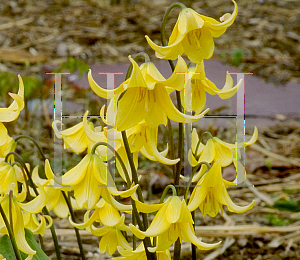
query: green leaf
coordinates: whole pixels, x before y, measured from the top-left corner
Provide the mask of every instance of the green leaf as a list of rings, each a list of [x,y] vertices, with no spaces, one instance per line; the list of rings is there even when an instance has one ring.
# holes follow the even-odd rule
[[[300,212],[300,203],[296,201],[290,199],[288,200],[280,200],[276,201],[273,205],[273,207],[279,210],[283,211]]]
[[[34,255],[32,259],[35,260],[50,260],[50,258],[43,252],[38,243],[37,243],[33,234],[30,230],[25,228],[25,236],[26,240],[31,248],[36,251],[36,254]],[[3,235],[0,239],[0,251],[4,258],[8,260],[14,260],[16,259],[10,239],[8,235]],[[22,259],[26,259],[27,255],[22,252],[21,253]]]

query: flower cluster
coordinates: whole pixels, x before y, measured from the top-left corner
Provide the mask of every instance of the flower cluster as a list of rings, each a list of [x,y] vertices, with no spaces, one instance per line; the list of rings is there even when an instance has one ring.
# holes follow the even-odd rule
[[[26,242],[24,226],[42,237],[45,233],[46,228],[53,228],[51,218],[48,211],[52,210],[60,218],[69,218],[70,223],[75,227],[81,253],[84,254],[77,229],[85,229],[95,236],[101,237],[99,245],[100,252],[113,255],[117,250],[121,256],[113,259],[171,259],[169,248],[177,241],[186,241],[201,250],[209,250],[218,246],[220,242],[211,244],[205,243],[195,235],[194,221],[192,212],[199,208],[203,216],[208,215],[215,217],[220,211],[223,215],[223,204],[230,212],[241,213],[253,208],[255,201],[246,206],[237,206],[230,198],[227,190],[229,186],[237,185],[237,179],[231,182],[222,178],[222,168],[232,164],[246,172],[239,160],[240,149],[252,144],[257,140],[257,128],[248,142],[230,144],[208,134],[209,138],[204,144],[195,127],[192,133],[188,161],[193,169],[193,174],[188,177],[181,176],[187,183],[184,199],[180,196],[181,190],[178,188],[182,163],[183,123],[195,122],[204,117],[209,110],[206,106],[206,94],[217,95],[222,99],[231,98],[241,86],[241,80],[234,86],[231,76],[227,73],[224,88],[219,88],[205,76],[204,59],[208,59],[214,54],[214,37],[220,37],[234,21],[239,11],[234,0],[234,13],[222,15],[219,22],[212,18],[201,15],[179,3],[170,6],[167,15],[176,6],[182,7],[178,19],[167,44],[164,30],[167,14],[163,23],[163,46],[156,45],[146,36],[147,41],[158,58],[170,60],[173,73],[169,78],[165,78],[150,60],[147,54],[143,53],[134,58],[129,55],[130,67],[125,80],[117,89],[107,90],[95,82],[91,69],[88,74],[89,83],[95,94],[109,101],[108,110],[114,112],[107,115],[105,105],[100,110],[101,126],[97,126],[89,117],[89,110],[84,115],[81,122],[68,129],[62,130],[59,121],[54,121],[52,126],[57,138],[63,139],[65,148],[77,154],[86,153],[78,164],[64,173],[54,173],[49,160],[43,157],[44,167],[39,171],[45,173],[42,179],[37,166],[30,171],[29,166],[15,161],[16,140],[10,137],[3,123],[15,120],[24,106],[24,85],[19,76],[19,94],[9,94],[15,101],[7,108],[0,108],[0,203],[3,214],[0,218],[0,232],[15,237],[17,247],[31,259],[36,252]],[[166,187],[159,204],[145,204],[139,182],[138,165],[139,153],[146,158],[173,167],[174,185]],[[177,157],[168,155],[169,150],[175,155],[173,142],[166,144],[164,150],[158,149],[159,127],[164,126],[169,128],[169,140],[173,139],[171,122],[179,124],[179,141]],[[77,223],[72,209],[86,209],[83,223]],[[113,175],[116,170],[128,188],[117,186]],[[182,57],[184,53],[193,64],[189,67]],[[150,224],[148,214],[157,212]],[[139,66],[137,61],[141,56],[146,60]],[[173,195],[165,198],[169,188],[173,190]],[[189,197],[190,183],[196,183]],[[177,105],[173,103],[171,95],[177,96]],[[133,244],[127,239],[128,234],[133,236]],[[131,214],[133,223],[126,223]],[[137,238],[143,241],[136,247]],[[177,60],[176,67],[171,60]],[[5,215],[11,220],[7,223]],[[44,214],[37,214],[43,209]],[[59,248],[56,253],[59,259]],[[174,259],[181,257],[175,254]]]

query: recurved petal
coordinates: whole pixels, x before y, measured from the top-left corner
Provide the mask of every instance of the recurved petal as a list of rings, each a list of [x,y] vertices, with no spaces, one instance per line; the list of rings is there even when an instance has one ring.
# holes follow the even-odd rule
[[[163,81],[160,81],[158,82],[166,86],[174,89],[178,91],[181,91],[184,87],[185,82],[187,75],[184,73],[188,73],[188,69],[186,64],[183,58],[179,55],[175,69],[173,73],[168,79]]]
[[[122,204],[115,200],[111,194],[109,193],[107,189],[103,188],[101,195],[106,202],[110,204],[115,208],[120,211],[129,212],[132,210],[132,206],[130,205],[126,205]]]
[[[186,115],[182,113],[175,107],[170,98],[165,88],[164,87],[162,88],[157,88],[157,102],[161,108],[165,111],[168,117],[172,120],[176,122],[180,122],[185,123],[192,122],[196,121],[204,116],[209,110],[210,109],[207,109],[199,115],[195,116]]]
[[[232,212],[239,213],[243,213],[251,209],[255,204],[255,200],[254,200],[247,206],[239,206],[233,203],[233,202],[229,196],[227,191],[224,191],[222,195],[223,195],[222,197],[223,199],[222,204],[227,205],[229,211]]]
[[[157,149],[156,143],[157,139],[157,128],[155,128],[149,127],[148,129],[147,127],[146,133],[147,139],[148,141],[144,143],[144,147],[147,152],[148,153],[156,158],[156,160],[164,164],[168,165],[172,165],[177,163],[180,159],[174,159],[174,160],[164,157]]]
[[[96,209],[89,218],[90,211],[87,211],[84,216],[84,218],[85,222],[79,224],[72,221],[71,216],[69,218],[70,224],[79,229],[84,229],[88,226],[92,225],[94,221],[98,218],[98,213]]]
[[[235,4],[235,8],[233,12],[230,16],[226,14],[227,15],[222,16],[221,19],[222,21],[225,17],[225,21],[221,23],[217,22],[215,19],[208,17],[200,15],[204,20],[205,22],[204,27],[207,27],[211,32],[213,37],[218,37],[223,34],[226,30],[234,21],[237,15],[238,11],[238,7],[234,0],[231,1]]]
[[[194,232],[192,229],[192,225],[189,223],[180,223],[181,232],[182,236],[182,239],[188,242],[192,243],[198,247],[198,249],[203,250],[209,250],[214,248],[221,243],[221,241],[217,243],[212,244],[208,244],[201,241],[201,239],[198,239],[194,233]]]
[[[56,204],[55,205],[52,209],[53,211],[58,217],[63,218],[67,218],[69,214],[69,210],[67,205],[62,195],[60,194]]]
[[[18,94],[9,93],[9,94],[14,100],[12,104],[7,108],[0,108],[0,122],[10,122],[18,118],[20,112],[24,107],[24,87],[22,79],[20,75],[18,75],[19,83],[19,87]]]
[[[89,70],[88,75],[88,80],[91,87],[94,92],[99,96],[103,98],[108,99],[115,97],[113,96],[121,93],[125,90],[124,85],[124,84],[128,83],[128,80],[122,83],[118,88],[110,90],[101,88],[94,80],[92,76],[91,70]]]
[[[157,58],[164,59],[176,60],[178,56],[183,54],[184,50],[182,46],[181,41],[182,41],[184,36],[180,34],[179,33],[178,37],[174,43],[168,46],[163,47],[159,46],[152,42],[148,36],[145,36],[148,43],[152,49],[156,51],[156,53],[155,53]]]
[[[62,184],[65,185],[69,185],[73,186],[81,182],[84,178],[91,163],[93,156],[92,158],[92,154],[87,154],[81,161],[79,164],[67,172],[62,176]]]
[[[0,108],[0,122],[9,122],[13,121],[18,118],[19,115],[22,107],[24,106],[24,98],[21,97],[17,94],[9,93],[9,94],[14,100],[12,104],[7,108]]]
[[[26,203],[24,203],[18,202],[18,205],[25,211],[32,213],[37,213],[41,211],[42,209],[46,204],[46,196],[45,192],[43,188],[40,184],[37,183],[37,184],[39,188],[39,193],[40,193],[37,197],[30,201]]]

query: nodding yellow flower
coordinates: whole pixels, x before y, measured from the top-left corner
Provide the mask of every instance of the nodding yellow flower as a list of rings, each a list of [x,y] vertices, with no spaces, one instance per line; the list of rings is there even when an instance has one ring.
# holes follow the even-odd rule
[[[25,238],[24,222],[23,217],[22,210],[26,212],[33,213],[31,214],[40,212],[46,203],[46,195],[40,185],[40,195],[35,198],[31,201],[27,203],[22,203],[26,197],[26,192],[24,188],[20,194],[16,193],[17,195],[13,192],[13,196],[11,198],[12,225],[12,229],[15,237],[18,248],[24,253],[29,255],[27,259],[31,259],[33,255],[35,255],[36,251],[30,248]],[[0,196],[0,202],[6,216],[9,216],[9,195]],[[0,215],[0,233],[4,233],[8,235],[8,232],[3,219]],[[13,182],[10,186],[12,187],[12,191],[14,190],[12,186],[17,185]]]
[[[45,235],[46,229],[51,227],[53,223],[53,221],[51,217],[47,215],[38,214],[38,216],[35,214],[27,212],[23,212],[24,226],[29,229],[34,233],[43,236]],[[48,222],[48,225],[46,224],[46,218]],[[38,217],[39,217],[40,221],[39,223]]]
[[[236,86],[233,87],[233,81],[231,76],[227,71],[225,85],[221,90],[217,88],[213,82],[212,82],[205,76],[204,63],[202,60],[196,67],[190,67],[189,69],[190,77],[187,82],[186,86],[185,91],[181,91],[181,95],[182,103],[186,110],[189,112],[193,110],[198,114],[203,110],[206,104],[206,91],[211,95],[218,95],[222,99],[227,99],[232,97],[236,93],[242,82],[242,79],[238,82]]]
[[[237,15],[238,9],[237,4],[232,0],[235,6],[235,8],[231,15],[227,13],[220,18],[221,23],[212,18],[201,15],[189,8],[183,8],[179,14],[179,16],[171,35],[167,46],[161,47],[153,43],[147,35],[146,40],[150,46],[155,52],[157,58],[164,59],[173,60],[177,59],[178,55],[186,54],[192,63],[199,63],[204,59],[209,59],[213,55],[214,49],[214,44],[213,37],[218,37],[223,34],[226,30],[234,21]]]
[[[192,151],[193,155],[190,159],[193,167],[194,166],[203,161],[210,163],[213,161],[219,160],[220,166],[225,167],[229,165],[233,162],[235,163],[237,158],[235,154],[238,150],[242,148],[250,145],[256,142],[258,136],[258,132],[255,126],[253,134],[251,138],[248,142],[242,142],[238,144],[233,144],[227,143],[223,141],[216,137],[210,138],[204,146],[201,142],[196,155],[196,149],[199,139],[196,129],[193,129],[192,138]],[[197,161],[195,157],[200,157]]]
[[[232,182],[227,181],[222,178],[221,167],[220,161],[218,159],[213,165],[209,171],[200,179],[193,191],[190,198],[188,205],[188,209],[193,212],[198,206],[202,213],[203,217],[207,214],[214,218],[218,213],[220,209],[223,215],[223,209],[222,205],[227,205],[229,212],[241,213],[245,212],[253,207],[255,203],[255,200],[247,206],[242,207],[235,204],[233,202],[229,196],[227,190],[228,186],[237,184]]]
[[[143,120],[150,126],[157,127],[161,124],[166,125],[168,118],[177,122],[193,122],[203,117],[208,110],[204,111],[202,114],[195,116],[186,115],[177,110],[171,100],[166,87],[172,87],[180,90],[185,86],[178,83],[184,83],[184,77],[175,71],[183,72],[187,72],[187,68],[185,63],[181,57],[179,57],[177,65],[173,74],[167,81],[159,72],[153,63],[149,62],[144,63],[139,67],[135,61],[129,56],[129,58],[133,66],[133,71],[131,77],[120,85],[116,90],[106,90],[97,85],[93,79],[90,71],[88,76],[90,85],[96,94],[102,97],[108,98],[112,98],[114,94],[119,94],[127,90],[120,100],[119,99],[116,117],[116,129],[119,131],[124,131],[138,124]]]
[[[52,170],[48,159],[46,159],[45,164],[45,174],[47,178],[48,179],[42,179],[39,177],[38,170],[38,166],[35,167],[32,172],[32,178],[34,182],[34,183],[42,185],[44,190],[47,195],[47,201],[46,206],[49,211],[52,210],[56,215],[57,216],[61,218],[67,218],[69,214],[69,210],[66,202],[59,187],[55,187],[55,178],[54,174]]]
[[[144,244],[142,243],[134,250],[128,250],[123,248],[119,246],[117,247],[118,251],[122,256],[123,257],[115,257],[111,259],[114,260],[147,260],[146,252],[145,251]],[[170,260],[172,259],[171,256],[169,249],[166,249],[166,250],[158,252],[156,252],[157,260]]]
[[[57,138],[62,139],[63,137],[64,141],[64,149],[70,148],[73,152],[77,153],[81,153],[82,152],[88,147],[89,141],[85,134],[84,128],[83,126],[83,122],[81,122],[70,128],[62,131],[58,130],[57,125],[61,121],[55,120],[52,124],[52,126],[55,132]]]
[[[23,110],[24,106],[24,85],[22,79],[20,75],[18,75],[19,83],[19,87],[18,94],[10,93],[9,94],[14,100],[11,105],[7,108],[0,108],[0,122],[9,122],[13,121],[18,118],[19,115],[21,110]]]
[[[79,164],[64,174],[61,178],[61,184],[68,186],[74,190],[74,194],[76,202],[79,208],[87,208],[88,210],[93,208],[99,200],[101,196],[109,203],[114,205],[118,209],[127,211],[132,209],[130,205],[123,205],[117,202],[112,196],[112,195],[125,197],[129,197],[134,193],[138,186],[136,185],[125,191],[118,191],[112,178],[112,177],[108,171],[106,166],[98,154],[87,154],[81,161]]]
[[[22,171],[18,165],[15,165],[11,166],[11,164],[4,161],[0,162],[0,194],[8,194],[10,190],[11,188],[12,190],[11,183],[15,183],[17,184],[18,182],[23,183],[25,182],[24,177],[22,173]],[[16,195],[18,191],[18,186],[14,184],[13,190]],[[25,165],[28,166],[28,164]]]
[[[84,223],[80,224],[75,223],[69,218],[70,223],[75,227],[81,229],[85,228],[94,235],[97,236],[102,237],[99,244],[99,249],[102,254],[107,253],[111,256],[116,250],[118,245],[128,250],[132,250],[132,249],[124,237],[121,231],[129,231],[129,229],[124,223],[125,215],[120,216],[118,210],[104,200],[102,198],[96,205],[95,210],[90,217],[90,211],[86,211],[84,218]],[[97,228],[92,224],[96,221],[103,227]]]
[[[196,237],[193,227],[193,222],[191,214],[186,204],[185,200],[181,200],[178,196],[170,196],[163,205],[158,211],[148,229],[144,233],[131,224],[128,226],[134,235],[143,240],[146,236],[149,237],[157,237],[157,242],[155,247],[149,248],[149,252],[162,251],[168,249],[177,239],[179,237],[181,242],[183,240],[194,244],[200,249],[204,250],[208,250],[213,248],[217,246],[220,242],[215,244],[206,244]]]

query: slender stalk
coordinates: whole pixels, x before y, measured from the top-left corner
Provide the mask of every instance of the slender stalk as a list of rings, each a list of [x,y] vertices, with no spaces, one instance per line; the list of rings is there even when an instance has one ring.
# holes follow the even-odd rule
[[[168,117],[168,138],[170,149],[170,159],[174,159],[174,151],[175,149],[173,139],[173,132],[171,122],[171,121]],[[176,168],[176,165],[172,165],[173,173],[173,177],[175,181]]]
[[[137,184],[139,184],[137,173],[134,163],[132,155],[127,138],[126,133],[127,132],[123,131],[121,132],[124,145],[129,162],[131,168],[132,176],[132,180]],[[150,259],[157,260],[156,253],[152,253],[148,251],[148,247],[151,246],[151,242],[149,237],[145,237],[145,238],[143,241],[147,258],[148,259]],[[148,227],[148,220],[147,215],[146,213],[142,213],[143,222],[144,226],[144,230],[141,231],[146,231],[146,230]],[[137,190],[137,194],[140,201],[144,203],[144,198],[143,200],[142,192],[140,186],[138,186]]]
[[[179,189],[179,179],[183,157],[183,124],[179,122],[179,135],[178,154],[178,158],[180,158],[180,160],[176,165],[176,171],[174,175],[174,183],[178,193]],[[167,21],[169,15],[172,9],[176,7],[180,7],[182,9],[187,8],[184,4],[176,2],[176,3],[171,4],[167,10],[166,11],[163,19],[161,33],[161,41],[163,46],[167,45],[166,39],[165,28]],[[175,242],[174,251],[174,260],[179,260],[180,258],[181,248],[181,244],[179,239]],[[178,108],[179,111],[182,112],[182,108],[180,96],[180,92],[176,91],[177,104]],[[168,59],[171,68],[174,73],[175,67],[173,61],[169,60]]]
[[[74,212],[72,206],[70,202],[69,196],[69,192],[67,197],[66,193],[63,191],[61,191],[64,198],[67,204],[71,217],[72,221],[76,223],[76,220]],[[80,234],[78,228],[74,227],[73,227],[75,231],[76,236],[79,248],[81,256],[82,259],[85,260],[85,254],[83,248],[83,246]]]
[[[43,152],[42,151],[41,147],[39,145],[32,137],[25,135],[20,135],[14,138],[15,143],[16,142],[21,139],[24,138],[28,139],[33,142],[34,145],[36,146],[40,153],[43,159],[44,162],[46,159],[46,158]]]
[[[45,253],[45,246],[43,241],[43,237],[39,234],[39,240],[41,248]]]
[[[165,197],[166,196],[169,189],[172,189],[173,195],[173,196],[177,196],[177,192],[174,186],[172,185],[168,185],[164,190],[160,200],[160,204],[161,202],[162,204]]]
[[[12,208],[12,200],[13,192],[11,189],[9,192],[9,220],[12,231],[13,231],[14,227],[13,228],[13,223]]]
[[[204,161],[201,162],[195,166],[189,179],[188,183],[186,187],[185,194],[185,201],[187,202],[188,193],[190,188],[191,182],[192,184],[192,180],[194,176],[194,175],[202,164],[205,164],[208,168],[209,169],[211,168],[210,164]]]
[[[197,260],[196,255],[196,246],[192,243],[191,242],[192,256],[192,260]],[[191,213],[193,221],[193,226],[195,231],[195,211],[191,212]]]
[[[16,242],[14,235],[8,220],[4,211],[0,203],[0,212],[7,229],[9,236],[10,239],[13,247],[14,253],[16,257],[17,260],[22,260],[22,258]]]

